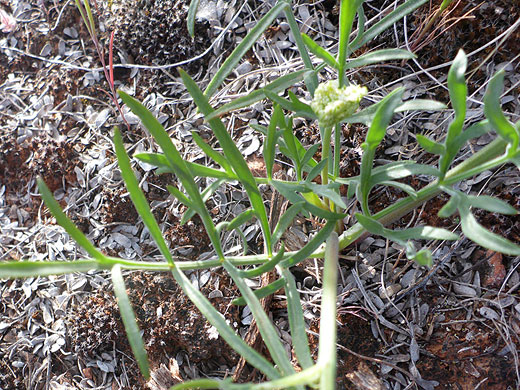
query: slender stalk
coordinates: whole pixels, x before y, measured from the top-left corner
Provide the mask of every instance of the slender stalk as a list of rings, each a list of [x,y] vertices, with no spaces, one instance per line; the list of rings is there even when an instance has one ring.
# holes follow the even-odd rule
[[[330,144],[332,132],[332,127],[330,126],[325,128],[323,132],[322,143],[322,160],[328,159],[330,156]],[[328,184],[329,180],[329,176],[328,163],[324,165],[321,176],[322,180],[322,184],[324,185]]]
[[[336,336],[337,332],[336,317],[337,289],[338,267],[339,241],[336,232],[332,232],[326,243],[325,260],[323,270],[323,287],[321,303],[319,343],[319,351],[317,364],[323,367],[320,380],[320,389],[332,390],[336,388]]]

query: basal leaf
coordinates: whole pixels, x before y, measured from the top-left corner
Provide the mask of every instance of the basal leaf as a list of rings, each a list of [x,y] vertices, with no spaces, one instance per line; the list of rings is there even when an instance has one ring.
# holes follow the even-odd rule
[[[357,10],[362,3],[362,0],[342,0],[340,4],[339,33],[339,45],[337,58],[337,62],[339,65],[338,71],[339,75],[339,86],[341,87],[345,85],[345,72],[346,62],[349,52],[349,41],[353,23]]]
[[[468,238],[485,248],[509,255],[514,256],[520,256],[520,247],[512,242],[501,236],[491,232],[479,224],[469,209],[468,205],[463,204],[459,206],[459,212],[461,219],[461,226],[464,233]]]
[[[150,373],[148,359],[143,340],[129,299],[127,294],[125,285],[121,270],[121,266],[118,264],[112,268],[112,280],[115,294],[117,298],[117,302],[128,340],[141,372],[146,379],[150,379]]]
[[[157,245],[161,253],[173,268],[175,264],[169,248],[164,239],[160,228],[140,187],[137,179],[131,167],[129,158],[123,145],[122,137],[118,128],[116,127],[114,133],[114,143],[119,167],[124,181],[130,195],[130,197],[136,209]],[[213,227],[213,233],[210,229],[207,234],[216,241],[216,245],[219,245],[216,250],[223,258],[223,254],[220,248],[220,243]],[[193,206],[195,203],[193,198],[190,199]],[[201,195],[197,192],[199,196]]]
[[[284,288],[287,299],[287,309],[293,347],[300,366],[304,369],[312,367],[314,363],[310,353],[310,349],[306,332],[306,326],[299,294],[297,290],[294,278],[290,270],[283,268],[282,271],[282,275],[285,282]]]
[[[282,266],[287,268],[293,266],[309,257],[327,238],[334,229],[337,221],[328,220],[324,227],[320,231],[301,249],[297,252],[290,258],[283,261]]]
[[[467,58],[463,50],[460,49],[450,68],[448,75],[448,85],[450,96],[450,100],[455,113],[455,117],[448,127],[448,133],[445,142],[445,153],[441,154],[439,162],[439,166],[442,176],[445,175],[453,159],[458,151],[457,145],[454,141],[462,132],[466,114],[466,107],[467,87],[465,79],[465,73],[467,66]]]
[[[219,187],[223,184],[225,180],[221,179],[219,179],[214,181],[205,188],[202,193],[202,198],[203,202],[207,202],[216,190]],[[183,225],[195,215],[195,210],[190,208],[186,210],[181,219],[180,224]]]
[[[191,0],[190,5],[188,10],[187,21],[187,28],[189,33],[192,38],[194,38],[194,31],[196,12],[199,4],[199,0]]]
[[[305,202],[301,201],[290,206],[286,211],[286,212],[281,215],[273,231],[272,238],[274,245],[279,241],[283,234],[286,230],[292,223],[294,219],[302,210],[304,206]]]
[[[333,55],[329,53],[326,49],[323,48],[305,33],[302,33],[302,39],[305,44],[313,54],[322,59],[328,65],[335,69],[339,69],[339,65]]]
[[[395,181],[384,181],[379,183],[379,184],[396,188],[406,193],[413,198],[417,198],[417,193],[414,188],[407,184]]]
[[[270,229],[266,211],[262,196],[258,188],[252,173],[249,168],[244,158],[219,118],[215,118],[208,121],[210,126],[223,149],[234,172],[244,187],[253,208],[260,222],[267,249],[270,255],[272,250]],[[214,111],[208,100],[188,74],[181,69],[178,69],[184,84],[203,115],[208,116]]]
[[[274,269],[278,264],[284,257],[285,252],[285,248],[283,244],[282,244],[280,249],[271,259],[259,266],[248,270],[243,271],[239,271],[240,276],[244,278],[253,278],[261,275]]]
[[[275,379],[280,377],[279,371],[273,367],[273,365],[245,342],[231,327],[226,321],[223,315],[215,309],[209,301],[190,281],[179,269],[175,268],[171,270],[175,279],[184,292],[207,320],[212,325],[216,328],[219,334],[238,354],[242,356],[254,367],[262,372],[271,379]]]
[[[220,153],[215,150],[202,139],[196,132],[192,132],[192,137],[195,142],[202,150],[206,155],[218,164],[227,172],[233,172],[230,164],[224,155]]]
[[[444,145],[434,141],[425,136],[421,134],[416,134],[416,138],[420,146],[426,151],[431,154],[444,155],[446,151],[445,147]]]
[[[394,10],[387,15],[381,20],[365,31],[362,40],[357,40],[356,44],[350,45],[350,51],[352,52],[358,49],[362,46],[370,41],[395,23],[403,18],[428,1],[429,0],[408,0],[399,6]]]
[[[65,214],[42,179],[38,177],[37,182],[38,188],[43,200],[56,220],[75,241],[93,258],[99,261],[103,261],[107,258],[98,250],[94,246],[87,238]]]
[[[271,119],[267,130],[267,134],[265,140],[263,148],[263,154],[266,167],[267,178],[271,181],[273,170],[276,144],[278,139],[277,126],[280,120],[283,120],[283,113],[279,105],[275,105]]]
[[[249,106],[266,98],[265,90],[275,94],[283,91],[292,86],[302,79],[307,72],[304,70],[299,70],[280,77],[268,84],[264,87],[253,91],[249,94],[236,99],[218,108],[211,114],[206,117],[206,120],[210,120],[237,109]]]
[[[351,69],[373,64],[378,64],[387,61],[409,59],[416,57],[414,54],[406,50],[396,49],[383,49],[367,53],[347,62],[345,68],[345,70]]]
[[[510,144],[510,151],[514,153],[518,150],[520,136],[519,132],[511,122],[506,118],[501,109],[500,99],[503,89],[505,72],[501,70],[492,77],[489,83],[484,96],[484,113],[486,117],[490,122],[497,133]]]
[[[468,195],[466,198],[467,202],[473,207],[479,208],[491,212],[499,213],[509,215],[514,215],[518,214],[518,211],[508,203],[500,199],[494,197],[482,195],[476,196]]]
[[[263,33],[271,24],[281,11],[290,5],[284,1],[279,1],[276,5],[269,10],[255,25],[242,40],[220,67],[204,92],[205,97],[207,98],[211,97],[247,52],[260,37]]]
[[[459,203],[459,199],[456,197],[451,197],[449,201],[439,210],[437,215],[442,218],[448,218],[452,216],[457,210]]]

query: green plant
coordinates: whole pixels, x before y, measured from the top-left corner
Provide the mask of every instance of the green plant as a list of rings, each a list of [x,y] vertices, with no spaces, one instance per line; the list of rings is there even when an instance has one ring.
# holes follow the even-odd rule
[[[193,132],[193,141],[222,168],[217,169],[184,160],[163,127],[143,105],[125,93],[119,92],[121,99],[142,121],[162,150],[162,154],[140,153],[133,157],[158,167],[161,172],[174,172],[181,187],[168,186],[168,191],[187,207],[183,220],[199,215],[215,250],[216,258],[202,261],[175,262],[133,172],[118,128],[114,132],[114,143],[120,170],[133,203],[164,258],[164,262],[141,262],[109,257],[101,253],[65,215],[42,180],[37,182],[42,197],[59,224],[83,247],[91,259],[71,262],[4,262],[0,264],[0,277],[23,277],[100,269],[111,269],[115,292],[131,346],[144,376],[149,377],[147,358],[122,277],[122,269],[169,271],[186,294],[225,340],[254,367],[270,380],[264,383],[234,384],[227,380],[201,379],[177,385],[176,389],[194,388],[247,389],[302,389],[306,386],[326,390],[336,388],[336,296],[338,252],[354,242],[367,232],[385,237],[403,245],[407,257],[425,265],[431,265],[432,256],[427,249],[416,250],[412,239],[456,240],[459,236],[447,230],[426,226],[394,231],[384,227],[443,191],[451,198],[438,215],[447,217],[458,210],[464,235],[482,246],[508,254],[520,255],[519,246],[484,229],[471,214],[471,207],[512,214],[515,210],[499,199],[469,196],[455,189],[454,184],[511,161],[520,166],[520,122],[511,124],[501,111],[499,99],[503,84],[503,73],[499,72],[490,82],[484,102],[486,119],[464,129],[467,89],[464,77],[467,59],[460,51],[448,73],[448,86],[455,115],[443,143],[418,135],[417,140],[424,149],[440,156],[438,168],[408,161],[374,167],[375,152],[396,112],[416,109],[433,110],[444,108],[442,104],[427,100],[401,101],[403,90],[398,88],[376,104],[359,111],[357,106],[367,90],[349,83],[346,76],[347,69],[386,60],[410,58],[413,54],[400,50],[381,50],[347,61],[350,54],[396,20],[422,4],[424,0],[407,2],[365,32],[362,0],[343,0],[340,9],[340,37],[338,54],[334,55],[305,35],[300,35],[289,1],[281,0],[258,23],[225,62],[203,93],[186,72],[179,71],[183,81],[199,110],[205,117],[225,154],[218,153]],[[214,110],[208,100],[259,36],[282,10],[285,14],[296,40],[305,66],[304,70],[279,78],[261,89]],[[192,285],[183,271],[223,266],[234,281],[257,321],[259,330],[272,358],[271,362],[245,343],[233,330],[199,290]],[[220,119],[220,115],[269,97],[274,106],[269,126],[254,126],[266,136],[263,151],[267,174],[265,178],[255,177]],[[314,362],[310,353],[300,301],[291,267],[308,258],[325,258],[318,359]],[[241,183],[252,206],[230,222],[215,224],[204,203],[219,184],[231,181]],[[339,178],[340,127],[342,123],[362,123],[368,126],[359,177]],[[296,372],[272,324],[258,299],[281,288],[285,288],[293,347],[302,371]],[[225,256],[220,238],[221,229],[238,229],[253,217],[260,223],[266,252],[260,255]],[[310,214],[325,221],[324,225],[304,247],[296,251],[286,251],[283,244],[276,250],[283,233],[298,213]],[[295,115],[319,120],[323,158],[319,162],[313,158],[320,144],[305,148],[294,135],[292,125]],[[272,230],[258,184],[269,184],[293,204]],[[407,193],[407,197],[375,214],[370,212],[369,195],[374,186],[394,186]],[[451,169],[455,157],[465,142],[492,130],[500,136],[485,148]],[[348,185],[348,197],[356,197],[362,212],[355,215],[358,223],[344,231],[343,223],[345,203],[338,193],[340,184]],[[276,147],[293,162],[297,180],[279,180],[272,177]],[[278,271],[279,279],[263,289],[253,291],[245,281],[274,269]],[[304,102],[290,91],[287,98],[277,95],[302,79],[314,98],[312,102]],[[417,190],[396,180],[417,174],[433,176],[434,180],[424,188]],[[338,71],[338,81],[318,85],[318,72],[327,65]],[[195,177],[210,177],[218,180],[202,192],[195,181]],[[349,41],[356,12],[358,16],[358,34],[354,40]],[[313,68],[307,48],[324,62]],[[321,174],[321,185],[311,181]]]

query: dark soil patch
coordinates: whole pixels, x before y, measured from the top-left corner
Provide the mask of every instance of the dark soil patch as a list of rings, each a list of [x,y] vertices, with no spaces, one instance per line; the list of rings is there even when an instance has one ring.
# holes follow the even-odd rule
[[[0,183],[5,185],[6,197],[8,204],[11,208],[12,220],[19,218],[18,213],[21,212],[28,217],[37,215],[36,211],[41,203],[41,198],[37,195],[36,178],[41,177],[52,192],[74,185],[77,181],[75,166],[81,169],[83,165],[79,159],[79,155],[70,143],[55,140],[49,136],[34,137],[19,144],[15,140],[13,136],[7,136],[0,144]],[[27,226],[32,226],[35,222],[29,221]]]
[[[497,329],[489,326],[483,321],[474,320],[466,321],[467,309],[450,310],[444,302],[446,297],[432,296],[432,305],[437,305],[437,309],[432,312],[434,316],[442,315],[443,320],[439,322],[438,327],[430,339],[424,342],[423,347],[425,352],[417,363],[417,367],[421,373],[423,379],[434,380],[440,383],[436,388],[441,389],[474,390],[480,382],[480,388],[495,390],[504,390],[516,387],[516,376],[513,357],[510,353],[502,353],[505,343]],[[472,310],[478,311],[484,304],[478,303]],[[424,292],[421,298],[428,299],[428,292]]]
[[[237,354],[213,331],[211,326],[181,290],[169,273],[151,273],[135,272],[126,277],[127,290],[135,312],[145,343],[152,368],[159,367],[161,363],[168,365],[169,359],[181,353],[189,360],[185,364],[195,364],[198,370],[205,373],[217,372],[224,367],[231,369],[238,359]],[[132,355],[126,336],[114,296],[104,291],[98,291],[97,295],[87,297],[73,318],[69,319],[71,342],[79,356],[94,357],[113,350],[115,344],[120,351]],[[237,289],[230,284],[230,278],[221,271],[211,272],[210,278],[201,290],[206,295],[213,291],[218,290],[222,293],[222,297],[209,299],[212,303],[232,325],[240,322],[239,307],[230,305],[231,300],[237,296]],[[133,378],[141,378],[136,366],[131,374]],[[140,389],[145,383],[140,379],[140,385],[132,388]]]
[[[337,344],[346,348],[362,356],[373,357],[376,353],[380,352],[381,346],[378,340],[373,337],[369,321],[356,314],[347,313],[338,315],[338,320],[340,324],[337,331]],[[357,390],[346,377],[347,374],[351,373],[357,369],[360,362],[367,362],[356,355],[350,354],[346,349],[338,348],[337,365],[338,369],[337,376],[337,389]],[[319,339],[314,336],[310,336],[309,340],[312,354],[316,360],[317,357]],[[317,320],[311,324],[311,330],[319,334],[319,324]]]

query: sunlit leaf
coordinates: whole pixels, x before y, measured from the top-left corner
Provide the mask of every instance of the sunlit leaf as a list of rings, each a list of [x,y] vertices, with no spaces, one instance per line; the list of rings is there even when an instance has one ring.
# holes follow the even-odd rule
[[[117,302],[128,340],[133,353],[139,366],[141,373],[146,379],[150,379],[150,373],[148,359],[143,340],[129,299],[127,294],[125,285],[121,270],[121,266],[118,264],[112,268],[112,279],[114,291],[117,298]]]
[[[339,69],[339,65],[333,55],[329,53],[326,49],[323,48],[313,40],[306,34],[302,33],[302,38],[305,44],[313,54],[325,61],[328,65],[335,69]]]
[[[187,28],[189,33],[192,38],[194,37],[194,33],[195,19],[197,8],[198,8],[199,0],[191,0],[190,5],[188,10],[187,21]]]
[[[0,279],[21,278],[25,278],[41,276],[57,275],[78,272],[86,272],[104,268],[100,262],[96,260],[76,260],[74,261],[6,261],[0,262]]]
[[[306,332],[306,325],[304,319],[304,315],[300,298],[293,275],[288,269],[284,268],[282,270],[282,275],[285,282],[284,286],[287,299],[287,309],[293,347],[300,366],[304,369],[312,367],[314,363],[310,353],[310,349]]]
[[[279,1],[276,5],[269,10],[255,25],[227,58],[221,66],[209,84],[203,94],[208,98],[212,96],[225,79],[231,72],[247,52],[260,37],[263,33],[271,24],[281,11],[290,5],[283,1]]]
[[[511,122],[506,118],[501,109],[500,98],[503,90],[505,71],[501,70],[492,77],[489,83],[484,96],[484,114],[493,126],[494,130],[504,139],[510,144],[510,149],[512,152],[516,152],[518,148],[520,135],[519,132]]]
[[[99,261],[103,261],[107,258],[98,250],[94,246],[87,238],[74,224],[65,214],[42,179],[38,177],[37,182],[38,188],[42,198],[52,214],[56,219],[57,223],[62,226],[69,235],[93,258]]]
[[[509,215],[514,215],[518,214],[518,211],[508,203],[500,199],[493,197],[484,195],[474,196],[469,194],[466,198],[467,202],[473,207],[479,208],[491,212],[499,213]]]
[[[414,54],[406,50],[396,49],[383,49],[367,53],[349,61],[346,63],[345,70],[356,68],[372,64],[378,64],[387,61],[409,59],[416,57]]]

